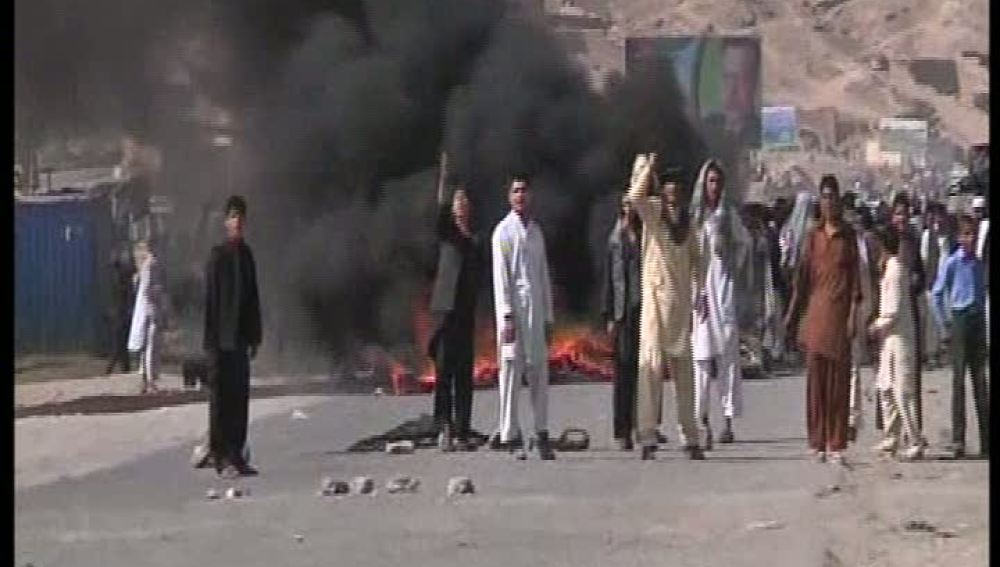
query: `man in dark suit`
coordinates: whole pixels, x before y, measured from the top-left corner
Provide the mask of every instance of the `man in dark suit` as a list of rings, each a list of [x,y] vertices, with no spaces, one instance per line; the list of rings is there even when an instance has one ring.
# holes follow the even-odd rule
[[[111,374],[116,366],[120,363],[123,371],[128,374],[131,370],[130,354],[127,347],[135,296],[133,281],[134,268],[133,263],[125,252],[116,256],[112,262],[112,291],[111,328],[113,341],[111,355],[106,374]]]
[[[609,237],[606,261],[603,300],[603,315],[608,327],[608,333],[614,342],[615,378],[613,389],[613,430],[615,442],[619,450],[630,451],[634,448],[633,434],[636,424],[636,392],[639,352],[639,325],[641,301],[641,246],[642,226],[637,214],[632,208],[631,203],[623,198],[618,219]]]
[[[470,202],[465,191],[459,188],[455,191],[450,204],[445,199],[444,166],[442,162],[442,172],[438,186],[438,214],[436,232],[440,244],[438,266],[432,294],[430,309],[438,324],[429,347],[429,354],[434,359],[436,375],[434,403],[434,417],[439,430],[439,447],[444,451],[458,450],[465,451],[471,448],[469,444],[473,389],[473,370],[476,304],[482,270],[485,262],[485,241],[482,235],[473,231]]]
[[[241,196],[232,196],[227,200],[225,217],[226,241],[212,249],[206,270],[206,292],[204,348],[211,362],[213,376],[210,394],[210,421],[209,430],[210,450],[217,472],[227,478],[256,475],[257,471],[247,463],[243,453],[247,432],[249,397],[249,361],[256,356],[261,340],[261,323],[256,271],[253,254],[243,238],[246,215],[246,202]]]

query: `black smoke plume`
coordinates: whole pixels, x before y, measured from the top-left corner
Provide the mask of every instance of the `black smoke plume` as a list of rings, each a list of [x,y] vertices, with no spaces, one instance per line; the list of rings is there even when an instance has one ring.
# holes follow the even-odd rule
[[[544,24],[513,15],[509,5],[495,0],[319,1],[288,3],[271,0],[163,3],[98,0],[72,23],[52,24],[53,3],[23,1],[31,10],[17,16],[18,101],[39,94],[32,115],[56,123],[86,115],[88,125],[112,124],[163,149],[165,158],[157,189],[175,196],[178,206],[174,230],[193,241],[218,229],[204,209],[221,205],[230,190],[249,196],[250,242],[256,252],[265,312],[265,343],[287,363],[311,352],[339,358],[365,344],[412,344],[413,302],[430,286],[436,254],[432,232],[438,154],[449,152],[451,178],[469,189],[478,226],[488,232],[506,212],[505,181],[514,170],[532,174],[538,212],[547,239],[561,316],[594,319],[604,246],[635,152],[658,151],[662,162],[684,166],[691,175],[706,151],[685,117],[673,76],[662,67],[621,78],[603,95],[596,94]],[[228,151],[212,147],[205,124],[180,118],[198,103],[226,110],[236,142]],[[197,275],[206,243],[191,242],[173,262],[175,271]],[[86,105],[66,108],[66,77],[87,85]],[[42,39],[20,30],[45,28]],[[97,44],[78,51],[72,45],[90,41]],[[185,80],[165,81],[170,70]],[[187,299],[197,309],[198,293]]]

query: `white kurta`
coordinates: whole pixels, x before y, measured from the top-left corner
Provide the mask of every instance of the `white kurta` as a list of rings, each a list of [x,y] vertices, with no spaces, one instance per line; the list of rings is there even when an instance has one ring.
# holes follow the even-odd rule
[[[735,261],[737,272],[741,270],[748,252],[742,243],[746,240],[733,236],[729,244],[736,249],[725,251],[721,250],[720,226],[724,219],[721,206],[705,219],[704,223],[698,230],[699,246],[705,253],[702,258],[708,263],[702,288],[708,302],[708,317],[703,320],[697,313],[694,314],[693,355],[696,360],[706,360],[724,354],[735,344],[738,352],[739,331],[735,296],[735,275],[730,273],[723,264],[721,254],[732,254]],[[733,227],[741,224],[732,223]]]
[[[522,375],[526,375],[531,392],[536,431],[547,431],[548,348],[546,337],[546,325],[554,321],[552,293],[544,237],[539,225],[532,219],[526,228],[519,215],[512,211],[497,225],[492,237],[493,286],[497,328],[498,358],[500,365],[500,433],[503,441],[509,441],[518,435],[520,431],[517,407]],[[515,328],[515,341],[511,344],[503,344],[502,339],[504,323],[507,314],[512,317]]]
[[[897,257],[892,257],[886,262],[880,288],[879,318],[875,321],[875,327],[887,330],[882,344],[877,383],[880,389],[898,388],[905,391],[914,386],[915,362],[913,358],[915,340],[910,289],[905,283],[902,264]]]
[[[913,358],[915,338],[910,288],[905,279],[903,266],[896,257],[890,257],[886,263],[880,287],[879,316],[874,325],[886,332],[882,346],[877,378],[878,387],[882,392],[883,413],[886,419],[884,428],[886,436],[898,442],[906,439],[910,445],[919,443],[920,437],[916,412],[916,385],[915,362]]]
[[[146,346],[148,328],[158,322],[159,312],[159,297],[161,292],[160,269],[154,256],[150,255],[140,268],[137,275],[138,283],[128,343],[128,349],[133,352],[142,350]]]
[[[707,419],[712,377],[716,379],[724,416],[728,418],[737,417],[741,414],[742,398],[739,340],[739,324],[736,301],[736,279],[743,269],[749,253],[747,243],[749,238],[743,234],[733,234],[729,240],[730,250],[723,250],[723,244],[720,234],[725,217],[721,206],[705,218],[703,225],[698,230],[699,246],[704,252],[703,261],[707,262],[701,293],[706,296],[708,307],[708,316],[704,318],[696,311],[693,315],[693,327],[692,340],[696,388],[695,404],[697,416],[703,420]],[[722,260],[722,254],[732,254],[735,273],[731,273]],[[740,222],[731,222],[730,230],[745,230]]]
[[[156,381],[159,376],[159,364],[162,327],[161,323],[162,311],[161,301],[162,295],[162,283],[159,264],[151,253],[140,268],[138,275],[139,281],[128,342],[128,349],[134,352],[141,351],[140,371],[146,384]]]

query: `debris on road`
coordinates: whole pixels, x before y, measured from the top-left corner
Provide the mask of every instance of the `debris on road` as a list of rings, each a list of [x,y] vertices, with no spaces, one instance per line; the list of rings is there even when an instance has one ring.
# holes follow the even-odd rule
[[[350,491],[350,487],[347,482],[335,480],[329,477],[325,477],[321,483],[321,487],[320,494],[324,496],[339,495],[348,494]]]
[[[293,539],[294,537],[295,541],[300,543],[304,541],[304,536],[300,534],[293,534]]]
[[[748,525],[747,529],[752,531],[759,530],[776,530],[785,528],[785,524],[777,521],[771,520],[763,521],[754,522]]]
[[[420,483],[419,479],[414,479],[410,477],[402,476],[391,478],[387,483],[386,488],[387,492],[391,494],[404,493],[415,493]]]
[[[291,419],[296,420],[308,420],[309,416],[306,412],[300,409],[294,409],[291,415]]]
[[[932,533],[936,531],[936,527],[932,524],[924,520],[908,520],[903,523],[903,531],[912,532],[917,532]]]
[[[840,485],[836,484],[831,485],[827,486],[820,489],[815,493],[815,498],[825,498],[834,494],[840,493],[842,490]]]
[[[393,442],[386,444],[386,452],[389,454],[411,454],[415,451],[415,446],[413,442],[408,440]]]
[[[452,496],[468,494],[475,494],[475,488],[471,480],[466,477],[454,477],[449,480],[447,487],[447,492],[448,496]]]
[[[903,474],[899,472],[898,472],[891,474],[891,478],[894,480],[899,480],[903,478]]]
[[[375,485],[373,479],[369,477],[359,476],[351,480],[350,487],[351,492],[355,494],[373,494]]]
[[[567,452],[574,451],[585,451],[589,448],[590,440],[588,432],[581,428],[567,428],[560,436],[556,443],[556,448],[561,451]]]
[[[206,499],[210,500],[214,500],[219,499],[220,496],[218,491],[214,489],[211,488],[206,491]]]

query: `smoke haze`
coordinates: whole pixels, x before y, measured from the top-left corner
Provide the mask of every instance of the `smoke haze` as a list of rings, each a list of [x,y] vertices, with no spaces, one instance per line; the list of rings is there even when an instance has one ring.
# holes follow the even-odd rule
[[[98,0],[70,17],[56,2],[17,1],[16,74],[19,112],[51,134],[69,127],[118,128],[163,150],[163,169],[154,186],[178,204],[173,228],[180,236],[196,234],[201,225],[214,240],[222,229],[204,215],[205,207],[220,207],[230,190],[249,196],[249,240],[257,258],[265,321],[265,348],[286,362],[305,353],[341,356],[365,344],[412,344],[413,302],[431,285],[436,257],[433,229],[438,154],[443,148],[449,152],[450,178],[468,188],[478,226],[488,232],[507,212],[505,182],[513,171],[532,174],[538,216],[545,232],[561,314],[594,319],[603,247],[636,151],[657,151],[665,162],[684,166],[691,178],[706,150],[682,114],[672,75],[661,68],[623,78],[604,95],[596,95],[550,33],[538,24],[511,16],[505,3],[492,0],[305,2],[290,6],[278,1],[172,2]],[[196,274],[208,243],[190,243],[171,269]],[[211,146],[208,123],[233,132],[237,143],[225,152]]]

